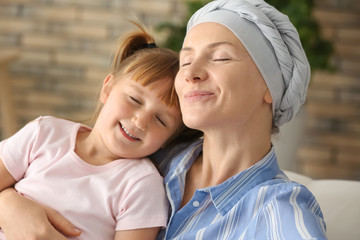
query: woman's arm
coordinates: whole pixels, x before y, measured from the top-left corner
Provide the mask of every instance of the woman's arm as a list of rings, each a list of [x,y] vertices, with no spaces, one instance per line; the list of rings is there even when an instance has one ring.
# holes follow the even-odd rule
[[[145,228],[132,230],[120,231],[116,231],[115,237],[114,240],[125,240],[129,239],[134,240],[155,240],[160,229],[161,228],[157,227],[155,228]]]
[[[56,211],[36,203],[20,195],[12,188],[4,189],[0,194],[0,226],[4,232],[7,240],[12,240],[35,239],[40,240],[44,239],[61,240],[67,240],[61,233],[69,236],[78,236],[81,232],[73,227],[74,226],[60,215]]]

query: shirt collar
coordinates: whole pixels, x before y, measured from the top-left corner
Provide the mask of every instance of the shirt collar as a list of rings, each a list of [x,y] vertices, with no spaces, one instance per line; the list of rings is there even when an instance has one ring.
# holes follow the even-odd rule
[[[210,193],[213,202],[216,208],[220,214],[225,215],[234,205],[238,203],[241,198],[253,188],[258,185],[262,183],[272,179],[276,177],[280,170],[278,165],[276,157],[273,146],[268,154],[262,159],[254,165],[247,169],[230,178],[224,182],[216,186],[211,187],[207,188]]]
[[[224,182],[218,185],[203,189],[199,189],[199,191],[208,192],[210,193],[213,204],[220,214],[224,215],[250,190],[260,184],[276,177],[280,170],[278,165],[276,156],[274,150],[274,146],[265,157],[249,168],[235,175]],[[200,153],[202,152],[203,140],[201,139],[195,141],[187,147],[182,149],[182,153],[178,154],[176,157],[172,156],[171,166],[169,171],[165,178],[165,183],[168,183],[172,180],[176,180],[181,181],[180,185],[184,186],[185,176],[186,173]],[[181,200],[183,196],[179,196]],[[180,174],[182,177],[179,178]]]
[[[165,182],[167,182],[172,179],[177,175],[182,174],[186,174],[186,173],[189,169],[198,156],[202,151],[202,145],[203,141],[202,139],[198,139],[192,143],[186,148],[182,149],[182,153],[179,154],[171,160],[170,173],[172,174],[167,174],[165,178]]]

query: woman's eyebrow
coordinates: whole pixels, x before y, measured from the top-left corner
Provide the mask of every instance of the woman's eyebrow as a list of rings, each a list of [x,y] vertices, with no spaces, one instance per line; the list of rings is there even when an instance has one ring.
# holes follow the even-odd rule
[[[180,54],[187,51],[192,51],[193,48],[189,47],[184,47],[186,48],[182,48],[179,52],[179,54]]]
[[[234,46],[234,44],[230,42],[224,41],[220,42],[218,42],[212,43],[207,46],[209,48],[215,48],[221,45],[227,45]]]
[[[209,49],[215,48],[221,45],[227,45],[234,46],[234,44],[230,42],[224,41],[220,41],[222,42],[215,42],[210,44],[205,47],[207,48],[211,48]],[[191,51],[195,48],[191,47],[185,47],[181,49],[179,53],[180,55],[182,52]]]

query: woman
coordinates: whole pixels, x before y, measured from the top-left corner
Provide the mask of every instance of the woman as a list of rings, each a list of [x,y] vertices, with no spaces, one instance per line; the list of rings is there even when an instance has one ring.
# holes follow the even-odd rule
[[[180,69],[176,79],[175,85],[179,98],[184,122],[188,127],[200,130],[204,133],[203,138],[194,142],[175,146],[165,154],[170,161],[168,165],[163,165],[162,170],[165,175],[165,183],[171,209],[168,226],[159,235],[157,239],[325,239],[325,225],[321,211],[315,198],[305,187],[290,181],[279,168],[271,142],[271,134],[281,125],[292,119],[304,101],[310,76],[310,68],[302,47],[296,30],[286,16],[261,0],[220,0],[211,2],[195,13],[188,23],[188,29],[180,55]],[[10,190],[0,195],[0,211],[6,203],[18,204],[22,207],[32,203],[15,196]],[[164,154],[159,152],[154,158],[161,159]],[[41,208],[35,206],[44,215],[48,214]]]

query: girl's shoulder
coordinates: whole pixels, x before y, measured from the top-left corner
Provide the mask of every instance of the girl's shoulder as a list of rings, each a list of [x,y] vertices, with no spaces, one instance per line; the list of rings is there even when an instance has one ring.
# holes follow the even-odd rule
[[[43,143],[58,142],[62,139],[67,142],[70,140],[70,142],[73,142],[77,132],[81,125],[80,123],[73,122],[68,120],[55,117],[51,116],[41,116],[29,123],[28,125],[32,125],[37,141],[35,142]]]
[[[65,131],[66,133],[68,129],[72,129],[75,126],[81,124],[68,120],[51,116],[41,116],[36,119],[31,122],[33,122],[38,125],[39,128],[43,131],[60,132]]]
[[[37,122],[43,126],[66,126],[71,125],[78,124],[72,121],[56,117],[52,116],[49,116],[45,115],[47,116],[41,116],[32,121]]]

